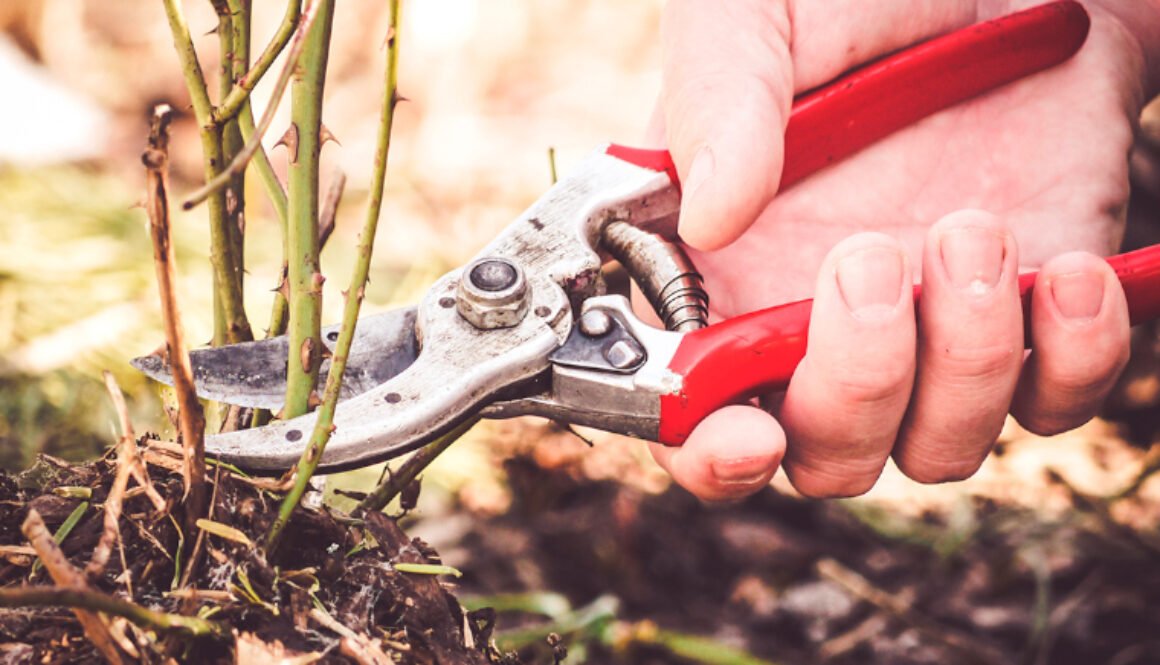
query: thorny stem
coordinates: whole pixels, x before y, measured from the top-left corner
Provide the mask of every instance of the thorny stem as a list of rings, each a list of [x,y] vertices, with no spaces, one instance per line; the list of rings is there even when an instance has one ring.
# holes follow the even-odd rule
[[[346,184],[346,175],[340,171],[335,172],[319,215],[319,253],[323,250],[336,225],[336,213]],[[286,232],[283,226],[284,257],[279,276],[279,282],[275,292],[275,297],[267,330],[267,338],[277,337],[285,333],[288,320],[288,308],[287,291],[288,267],[285,257]]]
[[[245,341],[253,338],[243,307],[240,276],[242,269],[240,258],[233,255],[229,241],[230,235],[225,195],[220,191],[209,197],[209,211],[211,235],[211,262],[214,272],[215,306],[214,340],[216,344]],[[177,0],[163,0],[167,17],[201,136],[205,175],[208,181],[217,176],[223,162],[220,128],[213,121],[213,108],[210,101],[204,75],[197,57],[189,30]]]
[[[224,96],[232,89],[234,80],[245,73],[249,61],[250,17],[247,0],[212,0],[218,16],[218,37],[220,62],[219,95]],[[238,293],[244,293],[244,172],[232,174],[223,193],[225,200],[225,213],[224,228],[229,249],[231,273],[236,281]],[[222,162],[231,162],[243,146],[243,140],[236,120],[232,119],[224,122],[216,122],[221,135]]]
[[[190,94],[195,116],[200,126],[212,125],[213,110],[204,76],[193,45],[189,29],[181,10],[179,0],[163,0],[167,17],[187,88]]]
[[[367,211],[360,237],[349,289],[345,294],[344,312],[339,337],[336,343],[317,421],[309,442],[298,463],[294,486],[283,500],[278,516],[267,535],[266,542],[267,551],[272,551],[277,547],[282,531],[307,488],[333,430],[333,419],[369,273],[378,223],[380,219],[394,113],[398,98],[397,93],[398,34],[399,0],[389,0],[390,16],[384,93]],[[341,194],[341,189],[330,197],[337,209],[337,197]],[[290,349],[296,348],[292,340]]]
[[[323,278],[320,272],[318,232],[319,190],[319,161],[322,139],[322,105],[334,4],[334,0],[317,0],[311,7],[317,11],[317,18],[306,34],[300,62],[295,66],[291,91],[291,125],[285,136],[289,158],[288,181],[289,206],[287,244],[289,303],[289,355],[287,371],[287,388],[283,417],[290,418],[305,414],[311,409],[321,356],[320,317]]]
[[[466,421],[451,431],[416,452],[365,498],[361,501],[354,511],[356,515],[371,511],[382,510],[412,482],[441,454],[452,444],[460,438],[478,422],[480,418],[473,418]]]
[[[333,0],[314,0],[306,8],[302,15],[287,54],[287,60],[276,82],[268,105],[251,137],[226,168],[212,177],[207,177],[207,182],[203,187],[188,196],[182,207],[187,210],[208,199],[211,203],[219,191],[236,175],[244,171],[249,161],[261,147],[261,141],[273,120],[278,106],[287,86],[295,76],[301,75],[300,61],[307,48],[308,42],[307,36],[313,34],[312,27],[322,4],[328,4],[333,9]],[[329,18],[325,30],[329,38]],[[295,146],[287,145],[292,154]],[[290,161],[293,165],[293,153]]]
[[[94,590],[39,587],[0,589],[0,607],[60,606],[123,617],[139,626],[151,629],[182,632],[195,636],[227,636],[229,632],[216,622],[199,618],[153,611],[130,602]]]
[[[168,125],[171,118],[171,109],[165,104],[154,109],[148,147],[142,158],[146,168],[148,190],[146,208],[149,217],[155,264],[167,342],[168,356],[179,406],[179,427],[182,439],[183,461],[183,473],[188,501],[186,514],[189,527],[205,510],[204,414],[196,395],[189,357],[186,349],[180,311],[175,294],[175,259],[170,235],[168,193]]]
[[[287,219],[287,196],[285,190],[274,169],[265,150],[259,143],[258,147],[252,159],[254,165],[275,210],[276,215],[283,229],[283,236]],[[247,101],[237,116],[238,126],[244,141],[248,144],[252,141],[256,131],[251,107]]]
[[[286,12],[274,36],[249,70],[235,77],[232,87],[223,98],[213,113],[214,122],[223,123],[241,112],[248,102],[250,94],[288,43],[296,28],[301,11],[301,0],[288,0]]]

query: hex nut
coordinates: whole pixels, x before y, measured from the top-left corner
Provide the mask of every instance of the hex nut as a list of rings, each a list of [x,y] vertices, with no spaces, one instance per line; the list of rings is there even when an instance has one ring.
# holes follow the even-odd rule
[[[501,257],[486,257],[475,261],[465,267],[460,278],[456,295],[456,308],[461,317],[476,328],[486,330],[512,327],[520,323],[528,311],[530,302],[530,289],[523,271],[514,261]]]

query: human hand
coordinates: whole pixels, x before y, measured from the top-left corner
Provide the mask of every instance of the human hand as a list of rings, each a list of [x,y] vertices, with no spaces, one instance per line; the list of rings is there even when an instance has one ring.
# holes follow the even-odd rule
[[[652,135],[664,138],[683,179],[684,195],[680,231],[713,296],[713,315],[725,317],[812,295],[815,299],[808,351],[785,394],[761,408],[733,406],[707,417],[680,449],[653,447],[657,459],[685,488],[706,499],[741,497],[763,486],[781,463],[796,488],[810,496],[849,496],[871,488],[891,453],[904,473],[922,482],[957,480],[973,474],[992,446],[1009,409],[1031,431],[1048,434],[1074,427],[1092,417],[1126,360],[1128,331],[1123,291],[1105,263],[1092,254],[1108,254],[1118,247],[1128,192],[1127,153],[1147,82],[1147,56],[1156,57],[1158,13],[1128,30],[1122,20],[1136,0],[1089,3],[1094,28],[1082,52],[1066,64],[920,122],[773,198],[781,167],[781,137],[793,95],[826,82],[856,64],[922,39],[1037,3],[963,0],[890,2],[747,0],[718,3],[672,0],[665,17],[665,79]],[[1024,361],[1022,319],[1015,281],[1020,268],[1041,267],[1031,318],[1035,351]],[[909,284],[919,274],[925,286],[917,325]]]

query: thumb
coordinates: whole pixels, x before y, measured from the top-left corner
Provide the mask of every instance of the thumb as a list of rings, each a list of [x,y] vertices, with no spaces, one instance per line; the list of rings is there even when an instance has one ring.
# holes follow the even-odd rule
[[[783,1],[735,0],[707,3],[702,0],[671,0],[666,7],[662,32],[664,57],[661,108],[669,149],[682,181],[683,197],[679,230],[683,240],[697,249],[708,250],[724,247],[742,234],[775,195],[783,164],[783,136],[793,97],[793,69],[789,48],[790,20]]]

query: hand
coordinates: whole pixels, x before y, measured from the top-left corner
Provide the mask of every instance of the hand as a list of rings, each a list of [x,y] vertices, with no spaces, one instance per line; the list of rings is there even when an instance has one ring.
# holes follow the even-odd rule
[[[1068,63],[922,121],[773,198],[781,169],[782,134],[793,95],[820,85],[865,60],[973,22],[1015,11],[1036,2],[886,0],[670,0],[664,22],[664,84],[651,135],[668,144],[685,186],[680,231],[713,296],[713,316],[727,317],[803,297],[815,297],[808,352],[785,394],[770,399],[766,410],[741,405],[720,410],[703,421],[681,449],[654,446],[654,455],[681,485],[705,499],[742,497],[766,484],[780,463],[797,489],[809,496],[851,496],[869,490],[891,454],[905,474],[923,483],[956,480],[973,475],[993,445],[1008,410],[1034,433],[1050,434],[1078,426],[1093,416],[1127,359],[1128,327],[1123,291],[1100,255],[1119,247],[1128,192],[1127,155],[1146,86],[1146,56],[1156,57],[1155,41],[1139,39],[1108,8],[1129,14],[1137,0],[1089,2],[1094,27],[1085,48]],[[1034,351],[1025,359],[1016,277],[1024,268],[1041,268],[1031,316]],[[909,287],[920,276],[925,288],[916,320]]]

